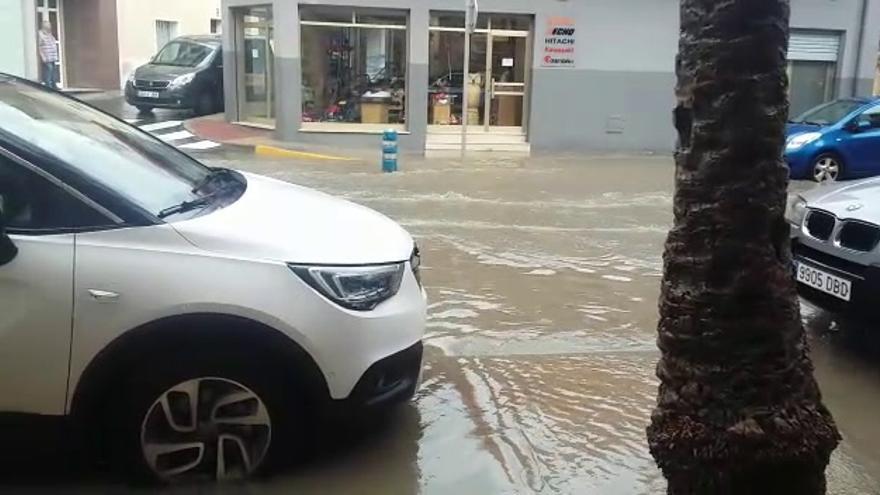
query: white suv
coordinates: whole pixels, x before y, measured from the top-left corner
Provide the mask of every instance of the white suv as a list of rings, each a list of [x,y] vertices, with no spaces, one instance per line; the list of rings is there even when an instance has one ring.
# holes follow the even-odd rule
[[[64,420],[65,430],[94,443],[139,476],[158,480],[243,477],[266,467],[293,443],[311,417],[344,411],[380,410],[413,397],[420,376],[426,303],[419,277],[419,256],[412,238],[394,222],[369,209],[291,184],[233,170],[209,168],[143,132],[72,99],[9,76],[0,76],[0,208],[6,231],[0,230],[0,414],[3,423]]]

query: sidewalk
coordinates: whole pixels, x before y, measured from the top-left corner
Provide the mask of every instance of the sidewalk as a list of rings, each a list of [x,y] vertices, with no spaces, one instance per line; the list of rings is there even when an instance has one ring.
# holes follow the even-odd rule
[[[366,158],[365,151],[359,153],[354,150],[347,150],[345,156],[339,154],[336,148],[314,145],[305,146],[300,144],[280,141],[274,139],[272,130],[226,122],[223,113],[185,120],[184,126],[189,132],[202,139],[218,142],[225,145],[253,149],[255,154],[283,158],[298,158],[337,161],[351,161],[360,160]]]

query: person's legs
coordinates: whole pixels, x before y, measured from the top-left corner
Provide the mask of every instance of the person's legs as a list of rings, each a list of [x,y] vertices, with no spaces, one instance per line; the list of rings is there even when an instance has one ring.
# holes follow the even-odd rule
[[[57,85],[56,62],[43,62],[42,65],[42,83],[47,86],[53,89],[57,89]]]
[[[49,86],[49,81],[50,73],[48,69],[49,64],[45,62],[41,62],[40,71],[41,81],[43,85]]]
[[[49,86],[53,89],[57,89],[57,72],[56,74],[57,67],[55,61],[47,64],[48,65],[49,81]]]

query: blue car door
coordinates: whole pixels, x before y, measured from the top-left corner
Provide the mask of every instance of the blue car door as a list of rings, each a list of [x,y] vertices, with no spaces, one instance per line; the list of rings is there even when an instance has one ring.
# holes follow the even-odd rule
[[[842,134],[841,146],[848,170],[848,174],[852,176],[863,176],[880,175],[880,104],[876,104],[857,116]]]

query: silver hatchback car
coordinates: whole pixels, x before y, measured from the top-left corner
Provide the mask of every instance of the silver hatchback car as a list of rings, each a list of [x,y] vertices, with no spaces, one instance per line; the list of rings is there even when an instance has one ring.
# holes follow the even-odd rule
[[[795,274],[800,294],[812,303],[830,311],[849,313],[862,313],[880,298],[880,249],[880,178],[822,186],[792,197],[785,215],[792,227],[792,248]]]

